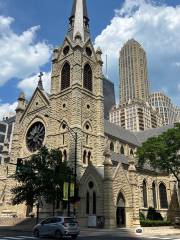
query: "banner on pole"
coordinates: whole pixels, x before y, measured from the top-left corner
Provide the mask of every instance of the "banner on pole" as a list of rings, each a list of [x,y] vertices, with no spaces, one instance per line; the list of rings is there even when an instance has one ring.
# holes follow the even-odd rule
[[[64,201],[68,201],[68,189],[69,185],[68,182],[64,182],[63,189],[63,199]]]
[[[74,197],[75,186],[74,183],[70,183],[70,197]]]

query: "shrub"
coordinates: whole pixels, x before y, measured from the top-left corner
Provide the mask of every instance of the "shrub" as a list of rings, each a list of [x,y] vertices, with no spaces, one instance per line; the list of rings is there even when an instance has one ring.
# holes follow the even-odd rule
[[[156,221],[161,220],[162,222],[163,218],[160,213],[155,210],[154,208],[150,207],[149,207],[147,215],[147,219],[150,220],[158,220]]]
[[[167,226],[171,225],[171,221],[167,220],[168,221],[160,220],[151,220],[145,219],[147,220],[142,220],[140,221],[141,227],[150,227],[163,226]]]
[[[146,219],[144,214],[141,212],[139,212],[139,215],[140,221],[143,220],[145,220]]]

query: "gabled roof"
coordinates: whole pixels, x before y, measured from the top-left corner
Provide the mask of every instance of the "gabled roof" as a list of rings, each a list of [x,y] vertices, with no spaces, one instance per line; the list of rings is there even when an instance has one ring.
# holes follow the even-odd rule
[[[105,128],[105,134],[109,135],[113,137],[123,141],[124,142],[131,144],[135,146],[139,146],[140,145],[135,135],[136,134],[134,134],[128,130],[125,129],[121,127],[109,122],[110,121],[105,120],[104,122]]]
[[[170,125],[168,125],[157,128],[149,129],[144,131],[138,132],[136,132],[134,133],[139,143],[141,144],[150,138],[153,137],[157,136],[163,133],[164,131],[165,133],[168,129],[173,128],[174,125],[172,124]]]
[[[22,120],[28,111],[31,105],[31,104],[35,98],[38,92],[42,98],[47,105],[49,105],[49,94],[47,94],[43,89],[43,91],[38,88],[40,87],[37,87],[32,96],[29,102],[28,101],[28,105],[27,105],[25,110],[22,116],[21,117],[20,121],[22,121]]]

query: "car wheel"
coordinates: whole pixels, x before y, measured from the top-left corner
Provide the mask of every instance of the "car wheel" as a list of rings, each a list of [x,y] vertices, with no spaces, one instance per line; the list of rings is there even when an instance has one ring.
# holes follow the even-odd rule
[[[61,234],[60,230],[56,230],[55,234],[55,238],[59,240],[60,239],[62,238],[62,234]]]
[[[33,234],[35,237],[39,237],[39,230],[38,229],[34,230],[34,233]]]
[[[77,239],[78,235],[72,235],[71,238],[73,239]]]

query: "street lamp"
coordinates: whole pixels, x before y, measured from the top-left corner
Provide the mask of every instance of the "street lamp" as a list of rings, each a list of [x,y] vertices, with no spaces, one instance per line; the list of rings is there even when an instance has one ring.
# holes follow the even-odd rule
[[[47,114],[43,115],[48,118],[50,118],[58,122],[62,127],[64,129],[66,128],[73,138],[74,140],[74,155],[75,153],[74,160],[74,184],[75,188],[74,186],[75,191],[74,193],[75,201],[76,199],[77,195],[76,197],[77,177],[77,132],[76,132],[71,128],[69,127],[67,123],[63,120],[62,121],[53,117],[52,117]]]

